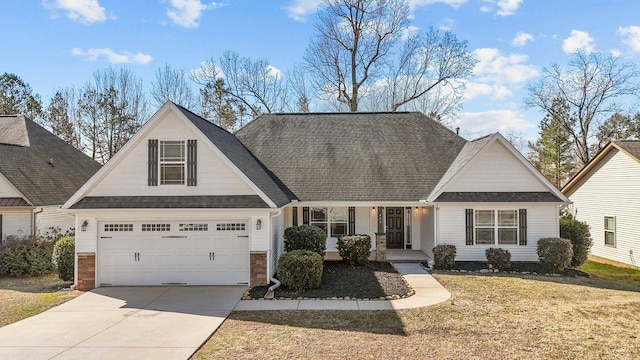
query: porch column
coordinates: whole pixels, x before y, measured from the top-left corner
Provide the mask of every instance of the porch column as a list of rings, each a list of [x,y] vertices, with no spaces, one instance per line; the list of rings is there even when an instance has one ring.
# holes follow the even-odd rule
[[[376,243],[376,261],[386,261],[386,240],[385,217],[385,207],[377,207],[377,222]]]

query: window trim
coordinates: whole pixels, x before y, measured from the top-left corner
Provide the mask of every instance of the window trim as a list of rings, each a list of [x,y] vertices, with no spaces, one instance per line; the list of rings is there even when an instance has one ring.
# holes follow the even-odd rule
[[[349,235],[349,207],[333,206],[335,207],[309,207],[309,225],[316,226],[319,224],[325,226],[327,238],[338,238],[345,235]],[[344,209],[346,216],[344,220],[335,221],[331,213],[331,209]],[[345,234],[341,234],[333,237],[332,230],[332,224],[340,224],[344,225],[345,230]],[[326,219],[323,221],[314,221],[313,214],[315,209],[322,209],[326,215]]]
[[[604,216],[604,222],[603,226],[604,234],[604,245],[608,247],[616,248],[617,246],[617,235],[616,237],[617,230],[617,226],[616,217],[614,216]],[[611,244],[607,243],[607,233],[611,233],[613,236],[613,243]],[[613,229],[607,229],[607,219],[611,219],[613,223]]]
[[[520,231],[520,218],[518,209],[473,209],[473,245],[508,246],[519,245]],[[512,243],[500,243],[500,229],[515,229],[515,241]],[[492,243],[478,243],[478,236],[477,229],[492,229],[493,241]],[[500,212],[512,212],[514,216],[515,221],[514,225],[505,226],[500,224]],[[487,212],[491,210],[492,216],[492,225],[479,224],[477,216],[479,212]]]
[[[186,140],[178,139],[166,139],[162,140],[158,140],[158,185],[163,186],[187,186],[187,165],[188,161],[187,146],[186,147],[187,141]],[[166,183],[164,179],[163,169],[163,165],[180,165],[182,168],[181,179],[181,183]],[[164,147],[165,143],[180,143],[181,146],[182,160],[163,160]]]

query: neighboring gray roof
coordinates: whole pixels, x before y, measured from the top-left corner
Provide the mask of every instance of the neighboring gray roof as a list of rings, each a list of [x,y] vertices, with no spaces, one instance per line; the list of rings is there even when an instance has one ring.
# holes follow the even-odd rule
[[[183,209],[216,208],[270,208],[258,195],[230,195],[228,196],[113,196],[85,197],[70,207],[72,209],[132,209],[137,208],[141,209],[164,208]]]
[[[302,201],[416,201],[427,198],[466,143],[464,139],[422,113],[414,112],[396,112],[392,113],[316,113],[294,114],[266,114],[259,117],[238,131],[235,136],[267,167]]]
[[[189,120],[237,167],[279,207],[287,204],[296,198],[286,186],[274,175],[232,134],[186,109],[178,105],[176,105]]]
[[[434,202],[564,202],[551,192],[442,192]]]
[[[98,163],[37,124],[23,116],[1,115],[0,120],[0,171],[26,198],[34,206],[56,205],[62,204],[78,190],[100,167]]]
[[[617,141],[613,141],[613,143],[619,146],[638,160],[640,160],[640,140],[619,140]]]

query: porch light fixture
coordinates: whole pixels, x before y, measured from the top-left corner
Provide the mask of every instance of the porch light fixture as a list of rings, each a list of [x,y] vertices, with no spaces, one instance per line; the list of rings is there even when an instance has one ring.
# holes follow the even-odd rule
[[[84,232],[85,232],[88,225],[88,221],[86,220],[85,219],[81,225],[81,231]]]
[[[256,230],[261,230],[262,224],[261,218],[260,220],[259,218],[256,222]]]

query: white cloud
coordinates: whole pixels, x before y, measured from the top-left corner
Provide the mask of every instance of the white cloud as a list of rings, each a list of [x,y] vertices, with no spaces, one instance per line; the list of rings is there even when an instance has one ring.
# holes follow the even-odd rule
[[[497,131],[505,133],[508,131],[523,131],[536,127],[526,120],[518,111],[503,109],[493,110],[483,112],[464,112],[460,114],[460,119],[455,122],[455,125],[460,127],[465,133],[492,133]]]
[[[622,52],[620,50],[616,49],[611,49],[610,52],[611,56],[615,58],[620,57],[622,56]]]
[[[480,48],[473,51],[474,56],[479,60],[474,69],[474,76],[481,82],[488,83],[486,82],[499,83],[518,84],[522,83],[538,75],[539,72],[535,66],[524,64],[528,60],[528,56],[523,54],[513,54],[505,55],[495,48]]]
[[[83,57],[91,61],[95,61],[102,56],[106,57],[109,63],[116,64],[130,63],[141,64],[147,64],[153,60],[152,56],[139,52],[135,54],[130,52],[125,51],[121,53],[118,53],[108,48],[93,48],[85,50],[79,48],[75,48],[71,50],[72,55],[79,57]]]
[[[483,0],[483,2],[487,4],[481,6],[480,9],[481,12],[491,12],[494,4],[498,7],[496,14],[500,16],[507,16],[514,15],[522,3],[523,0]]]
[[[516,47],[520,47],[525,46],[528,41],[533,41],[534,39],[533,35],[523,32],[518,32],[512,41],[512,45]]]
[[[315,12],[318,8],[322,2],[322,0],[293,0],[291,4],[284,7],[289,17],[296,21],[305,21],[307,16]]]
[[[457,9],[459,7],[463,4],[467,2],[469,0],[409,0],[409,2],[411,9],[413,9],[419,6],[426,6],[434,4],[439,3],[445,4]]]
[[[282,79],[283,74],[281,70],[270,64],[268,66],[267,64],[267,69],[270,76],[271,77],[275,80],[276,79]]]
[[[213,2],[209,4],[204,4],[199,0],[169,0],[170,6],[167,10],[167,15],[176,25],[187,28],[194,28],[198,26],[198,22],[204,11],[211,10],[224,6],[222,3]]]
[[[498,84],[490,84],[474,82],[467,82],[465,85],[464,97],[466,101],[472,100],[478,97],[483,96],[490,96],[492,100],[502,100],[512,95],[512,92],[506,86]]]
[[[453,19],[446,17],[448,18],[444,18],[438,25],[438,28],[443,31],[451,31],[453,30],[455,25],[455,21]]]
[[[66,15],[70,20],[88,24],[105,21],[107,18],[104,7],[100,6],[98,0],[55,0],[51,2],[44,1],[43,4],[46,8],[54,10],[61,10],[66,12]]]
[[[587,32],[573,29],[571,32],[571,35],[563,41],[562,47],[564,52],[568,54],[573,53],[577,51],[583,51],[589,53],[595,51],[595,39]]]
[[[625,27],[618,27],[618,34],[624,37],[623,43],[627,45],[635,52],[640,52],[640,26],[629,26]]]

